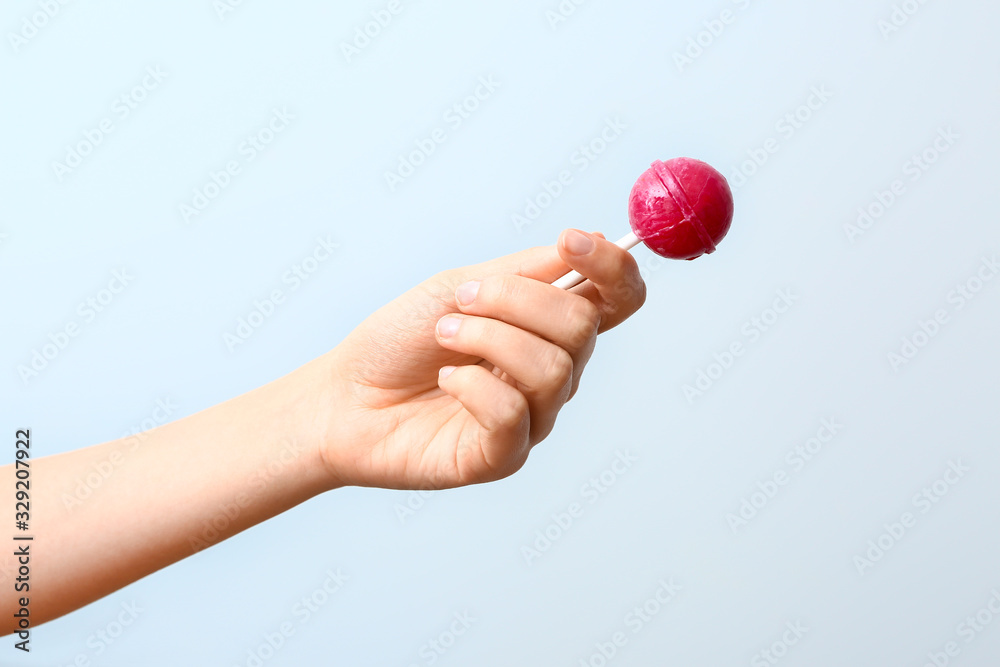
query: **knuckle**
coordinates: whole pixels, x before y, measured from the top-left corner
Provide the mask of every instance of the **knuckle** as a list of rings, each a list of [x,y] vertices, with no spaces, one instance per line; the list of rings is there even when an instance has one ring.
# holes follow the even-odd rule
[[[528,414],[529,406],[526,397],[519,391],[504,392],[503,397],[498,397],[492,416],[492,422],[488,427],[493,431],[516,430]]]
[[[646,285],[643,279],[636,260],[631,254],[629,254],[624,277],[624,281],[629,292],[627,296],[637,310],[640,307],[644,304],[646,297]]]
[[[567,403],[571,401],[575,397],[578,392],[580,385],[580,377],[574,379],[568,396],[566,400]]]
[[[640,306],[644,303],[646,296],[646,285],[639,269],[638,263],[633,255],[629,254],[625,270],[625,278],[628,285],[630,286],[634,301]]]
[[[457,285],[462,275],[462,270],[452,268],[440,271],[432,276],[427,282],[443,285],[449,287],[453,285]]]
[[[566,350],[556,347],[547,362],[544,376],[546,384],[555,389],[561,389],[572,379],[574,366],[573,360],[571,356]]]
[[[518,425],[529,414],[529,404],[527,398],[521,392],[513,391],[509,393],[511,397],[507,407],[508,422],[514,425]]]
[[[571,349],[579,349],[585,346],[597,332],[601,319],[601,311],[592,302],[583,298],[576,300],[570,312],[568,319],[569,324],[568,328],[567,341]]]
[[[647,287],[645,281],[639,276],[637,276],[635,307],[637,309],[641,308],[645,303],[647,296]]]
[[[625,268],[620,277],[613,286],[606,290],[604,309],[607,314],[613,316],[610,320],[617,322],[619,317],[624,319],[642,307],[646,299],[646,285],[633,258],[630,257],[630,262]]]
[[[625,277],[618,285],[614,294],[615,298],[615,311],[625,309],[626,311],[632,312],[642,306],[646,298],[646,287],[644,281],[640,278]]]

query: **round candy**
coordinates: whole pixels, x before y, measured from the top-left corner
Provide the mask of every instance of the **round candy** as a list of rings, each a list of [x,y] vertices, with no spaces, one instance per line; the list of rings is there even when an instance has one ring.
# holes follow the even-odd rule
[[[663,162],[657,161],[638,179],[631,192],[629,202],[629,217],[632,230],[653,252],[666,258],[692,260],[704,254],[714,252],[718,243],[724,238],[730,228],[734,209],[733,196],[725,177],[709,165],[701,161],[682,157]]]

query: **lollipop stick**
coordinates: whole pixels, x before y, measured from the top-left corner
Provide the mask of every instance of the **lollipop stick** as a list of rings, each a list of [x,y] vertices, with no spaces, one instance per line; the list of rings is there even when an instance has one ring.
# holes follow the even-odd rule
[[[551,284],[562,289],[570,289],[578,285],[584,281],[586,278],[576,271],[571,271],[561,277]],[[639,244],[641,240],[633,231],[625,236],[614,244],[625,250],[629,250]]]

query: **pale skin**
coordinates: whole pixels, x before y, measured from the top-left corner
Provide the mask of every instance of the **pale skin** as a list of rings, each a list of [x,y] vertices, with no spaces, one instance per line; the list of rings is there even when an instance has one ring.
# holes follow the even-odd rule
[[[0,562],[0,616],[4,635],[15,632],[19,596],[29,597],[32,626],[59,617],[324,492],[350,485],[396,489],[444,489],[499,480],[522,468],[532,447],[549,435],[560,409],[575,393],[598,336],[628,318],[643,304],[646,290],[633,257],[599,235],[567,229],[555,246],[535,248],[480,264],[439,273],[377,311],[331,351],[263,387],[141,435],[31,461],[31,592],[14,594],[17,560],[8,556]],[[81,481],[101,466],[114,471],[85,499],[72,502]],[[568,292],[549,284],[572,267],[589,280]],[[0,467],[0,489],[14,490],[14,465]],[[5,516],[14,517],[14,493],[2,493]]]

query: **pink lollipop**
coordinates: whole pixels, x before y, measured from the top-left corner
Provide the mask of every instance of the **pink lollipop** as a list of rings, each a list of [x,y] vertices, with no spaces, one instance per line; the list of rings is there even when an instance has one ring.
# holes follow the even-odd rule
[[[629,200],[629,218],[632,231],[615,244],[629,251],[641,241],[652,251],[666,258],[691,260],[714,251],[730,229],[734,208],[732,193],[726,180],[718,171],[702,161],[681,157],[662,162],[657,161],[639,177],[631,192]],[[552,284],[568,290],[585,279],[576,272],[570,272]]]

